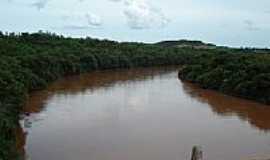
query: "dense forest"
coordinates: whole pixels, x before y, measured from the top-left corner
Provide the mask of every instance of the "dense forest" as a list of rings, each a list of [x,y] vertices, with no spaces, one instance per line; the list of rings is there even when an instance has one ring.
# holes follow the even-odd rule
[[[192,47],[178,47],[178,45],[169,45],[167,41],[165,45],[171,47],[164,47],[163,43],[151,44],[119,42],[86,38],[69,38],[50,33],[40,31],[36,33],[4,33],[0,32],[0,95],[1,99],[0,104],[0,160],[18,159],[20,156],[16,149],[16,130],[18,126],[19,116],[29,92],[44,88],[51,82],[61,77],[68,75],[78,74],[95,70],[99,70],[119,68],[146,67],[151,66],[180,65],[184,66],[179,74],[181,78],[201,84],[205,88],[217,89],[227,93],[231,93],[263,102],[269,103],[270,87],[270,54],[267,54],[268,50],[246,49],[231,49],[222,47],[214,49],[200,49]],[[189,43],[185,41],[185,44],[192,45],[192,42]]]
[[[208,89],[212,89],[220,91],[227,94],[245,98],[255,100],[266,104],[270,104],[270,54],[238,53],[230,53],[222,52],[218,54],[208,54],[200,55],[197,59],[196,63],[188,64],[184,65],[182,69],[179,72],[179,77],[184,80],[190,81],[198,84],[202,87]]]

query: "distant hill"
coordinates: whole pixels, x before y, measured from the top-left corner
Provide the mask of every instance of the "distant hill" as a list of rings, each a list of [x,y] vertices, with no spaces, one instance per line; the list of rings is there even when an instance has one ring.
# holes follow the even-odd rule
[[[183,40],[177,40],[173,41],[162,41],[155,44],[161,46],[166,47],[170,47],[187,48],[204,49],[216,49],[217,47],[216,45],[209,43],[205,43],[201,41],[197,41]]]

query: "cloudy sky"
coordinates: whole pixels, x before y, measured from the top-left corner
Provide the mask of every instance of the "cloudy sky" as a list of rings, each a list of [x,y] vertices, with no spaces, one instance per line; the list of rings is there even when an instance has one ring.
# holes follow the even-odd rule
[[[5,31],[23,32],[24,31],[34,32],[39,30],[43,30],[74,37],[82,37],[89,36],[97,38],[102,38],[111,39],[119,41],[130,41],[153,42],[164,40],[186,39],[201,40],[214,43],[220,45],[257,47],[270,47],[270,0],[261,0],[259,1],[251,0],[156,0],[0,0],[0,30]]]

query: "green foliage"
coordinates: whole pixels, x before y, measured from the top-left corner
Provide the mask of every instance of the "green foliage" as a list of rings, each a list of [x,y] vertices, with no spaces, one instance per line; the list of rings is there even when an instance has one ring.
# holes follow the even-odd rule
[[[263,103],[270,104],[270,54],[259,54],[251,53],[253,54],[243,53],[233,53],[219,52],[215,54],[198,54],[196,58],[197,58],[197,62],[195,64],[191,63],[185,65],[179,73],[179,77],[182,79],[194,82],[200,84],[202,87],[212,89],[218,90],[229,94],[251,99],[262,102]]]

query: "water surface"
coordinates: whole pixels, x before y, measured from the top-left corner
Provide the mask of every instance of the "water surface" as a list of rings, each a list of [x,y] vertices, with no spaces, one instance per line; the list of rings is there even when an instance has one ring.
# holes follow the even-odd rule
[[[250,101],[228,96],[212,91],[201,89],[191,84],[182,82],[177,78],[177,68],[157,68],[105,71],[100,71],[82,75],[65,78],[54,83],[45,90],[31,94],[25,109],[23,118],[21,122],[23,130],[27,133],[20,137],[25,144],[24,146],[27,157],[33,160],[189,160],[192,146],[201,144],[206,160],[246,160],[254,158],[266,158],[270,156],[270,107]]]

